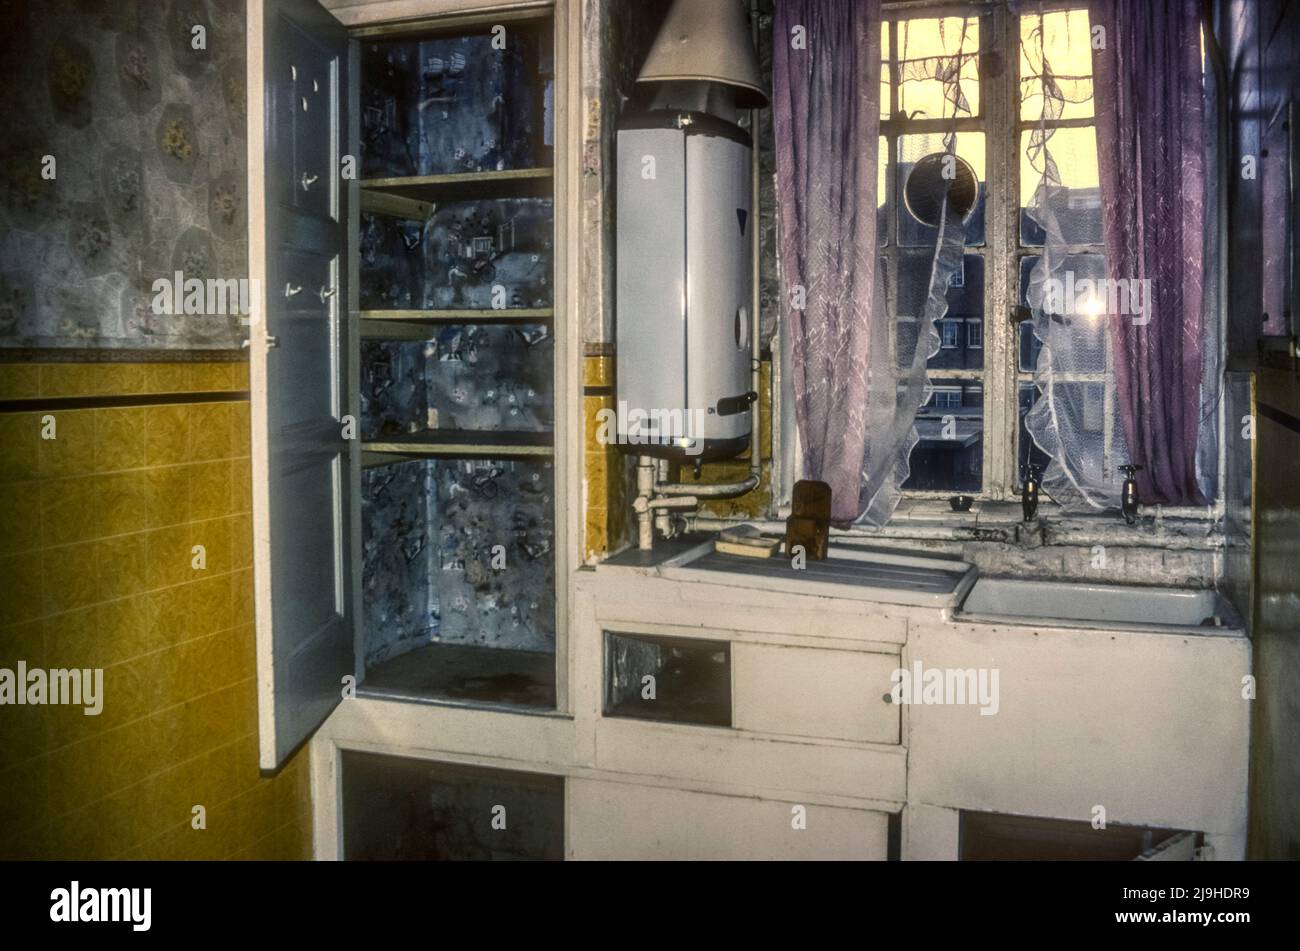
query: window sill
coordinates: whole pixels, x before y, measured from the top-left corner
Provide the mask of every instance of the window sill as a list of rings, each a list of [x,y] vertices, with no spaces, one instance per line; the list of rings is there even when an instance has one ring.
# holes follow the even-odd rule
[[[1124,547],[1216,551],[1224,546],[1222,517],[1214,508],[1165,510],[1158,506],[1142,510],[1135,525],[1127,525],[1117,512],[1090,514],[1064,513],[1058,505],[1049,501],[1040,503],[1036,520],[1026,524],[1019,501],[976,500],[968,513],[953,512],[946,500],[918,498],[902,500],[888,524],[879,528],[857,527],[842,530],[832,529],[833,536],[842,539],[888,539],[960,544],[981,543],[1010,545],[1023,548],[1108,545]],[[768,525],[779,531],[784,514]],[[751,519],[733,518],[725,521],[736,524],[755,521]]]

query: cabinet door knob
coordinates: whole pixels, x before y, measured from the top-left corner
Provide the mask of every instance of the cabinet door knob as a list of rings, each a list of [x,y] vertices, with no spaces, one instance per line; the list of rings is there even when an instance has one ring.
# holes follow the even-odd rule
[[[279,347],[279,340],[277,336],[267,335],[265,338],[265,345],[267,349],[274,349]]]

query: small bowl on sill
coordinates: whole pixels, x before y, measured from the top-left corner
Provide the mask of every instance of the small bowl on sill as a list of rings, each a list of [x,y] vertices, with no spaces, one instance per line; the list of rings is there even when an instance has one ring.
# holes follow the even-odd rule
[[[948,499],[952,512],[965,513],[970,511],[974,501],[974,497],[969,495],[953,495]]]

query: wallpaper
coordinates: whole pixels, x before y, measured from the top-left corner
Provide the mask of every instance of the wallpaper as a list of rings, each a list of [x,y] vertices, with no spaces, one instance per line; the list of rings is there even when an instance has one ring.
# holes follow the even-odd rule
[[[0,127],[0,348],[38,347],[196,349],[238,349],[244,332],[239,319],[246,293],[203,294],[203,307],[187,306],[179,294],[159,292],[195,279],[207,288],[246,278],[244,1],[231,0],[0,0],[0,15],[7,26],[0,41],[0,78],[9,98]]]

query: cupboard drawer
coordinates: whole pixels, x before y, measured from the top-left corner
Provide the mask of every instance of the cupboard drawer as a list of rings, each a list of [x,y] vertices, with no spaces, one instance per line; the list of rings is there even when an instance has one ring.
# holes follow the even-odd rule
[[[900,743],[900,708],[882,699],[891,691],[891,674],[901,665],[898,655],[738,642],[732,645],[733,685],[733,726],[739,729],[778,734],[892,744]]]
[[[593,860],[885,860],[889,853],[889,817],[886,813],[783,801],[753,799],[597,780],[569,779],[569,858]],[[803,806],[804,828],[794,829],[795,806]]]

